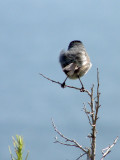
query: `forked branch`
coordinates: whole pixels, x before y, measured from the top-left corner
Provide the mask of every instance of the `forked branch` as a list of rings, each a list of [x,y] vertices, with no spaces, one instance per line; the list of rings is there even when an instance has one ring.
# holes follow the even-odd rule
[[[54,119],[51,119],[52,123],[52,125],[55,131],[60,137],[64,139],[65,142],[63,142],[59,141],[57,137],[55,137],[55,142],[53,143],[57,143],[68,146],[73,146],[78,148],[85,153],[81,154],[83,155],[79,157],[79,158],[86,154],[88,154],[89,150],[90,149],[86,149],[81,146],[83,145],[81,145],[76,141],[65,136],[59,131],[55,125],[54,121],[52,120]]]

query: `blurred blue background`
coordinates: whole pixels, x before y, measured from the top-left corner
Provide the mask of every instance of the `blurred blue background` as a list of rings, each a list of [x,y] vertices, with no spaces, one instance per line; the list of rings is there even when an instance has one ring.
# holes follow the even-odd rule
[[[83,102],[87,103],[89,99],[86,93],[81,93],[78,91],[67,88],[63,89],[58,85],[50,82],[42,78],[39,74],[39,72],[57,81],[63,82],[65,76],[58,61],[59,54],[62,49],[67,49],[69,42],[73,40],[81,40],[84,44],[87,51],[91,59],[93,65],[90,71],[81,79],[85,87],[90,90],[93,83],[95,84],[95,91],[96,89],[96,71],[98,66],[100,74],[100,87],[101,97],[100,102],[102,106],[99,111],[99,117],[97,129],[98,130],[97,139],[97,146],[96,159],[101,159],[101,150],[111,144],[116,137],[120,135],[120,64],[120,1],[114,0],[89,1],[87,0],[49,0],[5,0],[0,2],[0,160],[10,159],[8,148],[8,145],[12,146],[12,136],[18,134],[24,136],[25,146],[25,152],[30,151],[28,160],[39,159],[62,160],[73,160],[79,157],[80,153],[81,153],[79,149],[59,145],[53,143],[56,135],[51,124],[51,118],[53,118],[56,125],[61,132],[65,135],[78,141],[81,145],[86,146],[89,144],[88,133],[90,133],[90,129],[87,118],[82,110]],[[118,142],[106,159],[119,159],[120,155],[119,149],[120,147],[120,142]],[[80,87],[80,84],[78,80],[68,80],[67,84],[78,87]]]

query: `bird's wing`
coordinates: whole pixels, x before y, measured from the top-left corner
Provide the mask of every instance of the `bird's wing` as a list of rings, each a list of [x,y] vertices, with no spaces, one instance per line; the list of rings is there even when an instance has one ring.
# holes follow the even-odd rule
[[[59,60],[60,63],[63,69],[65,67],[68,65],[73,62],[73,58],[68,55],[67,52],[67,51],[62,50],[60,53]]]

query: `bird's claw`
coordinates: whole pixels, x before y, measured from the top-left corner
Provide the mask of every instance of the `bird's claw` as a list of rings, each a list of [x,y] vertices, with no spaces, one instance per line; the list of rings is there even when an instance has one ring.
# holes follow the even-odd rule
[[[81,87],[80,92],[85,92],[85,89],[82,85],[82,89]]]
[[[62,88],[65,88],[65,83],[64,81],[61,85]]]

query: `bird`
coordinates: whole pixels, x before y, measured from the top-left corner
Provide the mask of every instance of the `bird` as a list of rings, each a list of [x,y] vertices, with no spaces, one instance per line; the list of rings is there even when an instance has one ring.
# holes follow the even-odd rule
[[[79,79],[80,82],[82,86],[81,91],[84,91],[84,87],[82,82],[80,78],[86,74],[92,66],[92,64],[88,55],[84,46],[82,42],[78,40],[74,40],[70,42],[68,46],[68,50],[67,51],[63,50],[60,52],[59,61],[61,65],[63,71],[66,75],[67,76],[64,81],[61,85],[62,89],[63,88],[65,87],[65,83],[68,78],[71,79]]]

